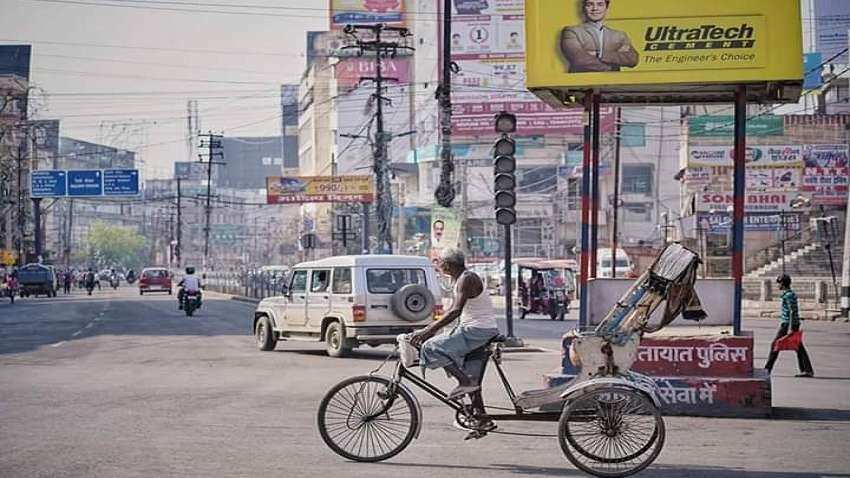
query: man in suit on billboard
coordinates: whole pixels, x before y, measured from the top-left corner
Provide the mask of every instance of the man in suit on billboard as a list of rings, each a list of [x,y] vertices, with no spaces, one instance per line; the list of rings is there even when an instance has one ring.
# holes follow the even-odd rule
[[[560,48],[569,65],[567,70],[571,73],[592,72],[610,72],[619,71],[624,67],[632,68],[638,65],[639,56],[627,34],[604,25],[604,21],[610,9],[611,0],[580,0],[582,4],[582,9],[585,20],[584,24],[563,28],[560,39]]]

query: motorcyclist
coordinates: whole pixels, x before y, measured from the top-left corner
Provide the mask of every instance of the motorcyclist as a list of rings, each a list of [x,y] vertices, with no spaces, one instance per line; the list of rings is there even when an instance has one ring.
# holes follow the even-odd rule
[[[195,293],[198,295],[199,305],[202,298],[201,291],[201,281],[199,277],[195,275],[195,268],[190,266],[185,269],[186,274],[177,286],[179,287],[178,296],[179,310],[182,310],[184,305],[184,298],[187,293]]]
[[[110,286],[117,288],[119,281],[119,277],[117,273],[113,267],[111,270],[110,268],[110,277],[109,275]]]

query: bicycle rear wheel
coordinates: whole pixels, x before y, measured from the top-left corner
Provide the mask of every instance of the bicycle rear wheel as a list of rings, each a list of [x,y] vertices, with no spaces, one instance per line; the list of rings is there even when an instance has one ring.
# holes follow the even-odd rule
[[[663,447],[665,439],[665,425],[659,410],[643,393],[625,388],[611,387],[592,391],[575,398],[563,411],[559,424],[559,440],[562,450],[571,463],[581,470],[593,475],[603,477],[623,477],[639,472],[654,462]]]
[[[406,448],[415,436],[419,425],[419,415],[415,401],[406,390],[393,384],[386,378],[374,376],[361,376],[344,380],[332,388],[323,398],[318,411],[318,427],[323,441],[336,453],[348,459],[361,462],[377,462],[391,458]]]

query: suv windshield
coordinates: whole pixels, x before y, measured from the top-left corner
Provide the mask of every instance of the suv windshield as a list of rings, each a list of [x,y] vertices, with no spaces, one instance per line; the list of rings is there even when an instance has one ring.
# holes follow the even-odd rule
[[[392,294],[404,286],[410,284],[426,285],[426,275],[424,269],[370,269],[366,272],[368,292],[376,294]]]

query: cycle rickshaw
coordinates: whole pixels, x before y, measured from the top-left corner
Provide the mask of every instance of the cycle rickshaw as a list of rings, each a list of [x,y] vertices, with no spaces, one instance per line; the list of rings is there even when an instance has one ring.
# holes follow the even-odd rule
[[[570,462],[583,471],[600,477],[623,477],[642,471],[657,458],[665,442],[665,426],[654,380],[629,370],[636,359],[640,338],[644,332],[659,330],[681,314],[697,319],[704,316],[693,288],[699,259],[695,253],[677,244],[670,244],[659,256],[653,265],[626,293],[601,323],[592,331],[574,331],[569,357],[580,370],[575,380],[558,387],[515,394],[501,366],[502,336],[468,355],[467,360],[480,360],[480,380],[488,362],[492,361],[513,407],[510,413],[490,413],[496,407],[488,407],[485,414],[476,413],[468,398],[449,399],[445,393],[419,376],[399,359],[391,377],[376,375],[386,362],[368,375],[350,378],[334,386],[324,397],[318,410],[318,427],[323,440],[336,453],[348,459],[361,462],[376,462],[388,459],[401,452],[419,435],[422,424],[422,409],[409,384],[413,385],[454,410],[457,424],[471,431],[467,438],[479,438],[488,434],[478,426],[487,421],[552,421],[558,423],[557,435],[562,451]],[[664,315],[659,325],[650,331],[649,317],[664,302]]]

